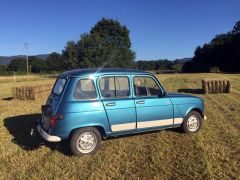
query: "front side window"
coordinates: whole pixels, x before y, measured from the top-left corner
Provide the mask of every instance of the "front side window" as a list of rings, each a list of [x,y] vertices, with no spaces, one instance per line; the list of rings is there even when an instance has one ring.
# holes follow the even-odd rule
[[[128,77],[120,76],[112,77],[104,77],[100,79],[100,87],[101,93],[104,98],[121,98],[128,97],[130,94],[130,90]]]
[[[61,94],[65,85],[66,81],[66,79],[62,78],[58,78],[54,86],[53,91],[54,94],[59,95]]]
[[[158,85],[154,79],[150,77],[138,76],[140,77],[135,77],[134,80],[134,87],[135,95],[138,96],[158,96],[160,91],[160,89]]]
[[[76,99],[80,99],[78,100],[84,99],[82,100],[87,99],[95,99],[97,97],[95,87],[92,80],[90,79],[80,79],[77,83],[77,84],[74,91],[73,96]]]

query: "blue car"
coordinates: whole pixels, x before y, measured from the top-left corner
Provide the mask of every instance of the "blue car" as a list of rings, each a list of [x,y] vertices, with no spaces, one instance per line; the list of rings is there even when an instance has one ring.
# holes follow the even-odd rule
[[[79,69],[66,72],[58,76],[51,93],[45,105],[42,106],[42,117],[37,124],[37,130],[44,140],[52,142],[58,142],[64,140],[70,140],[70,149],[74,155],[78,155],[91,154],[95,153],[101,144],[101,140],[111,136],[116,136],[163,129],[180,127],[185,133],[193,133],[199,130],[205,117],[204,114],[204,103],[201,98],[185,94],[167,93],[154,75],[148,72],[138,70],[120,69],[109,69]]]

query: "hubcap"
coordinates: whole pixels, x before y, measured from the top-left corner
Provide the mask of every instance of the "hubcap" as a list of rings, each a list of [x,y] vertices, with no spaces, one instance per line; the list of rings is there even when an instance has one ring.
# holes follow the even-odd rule
[[[95,148],[97,143],[97,139],[95,134],[91,132],[86,132],[82,133],[77,139],[76,144],[78,150],[82,153],[86,154],[92,152]]]
[[[197,130],[199,126],[199,122],[197,117],[194,115],[193,115],[189,117],[187,121],[187,126],[189,131],[193,132]]]

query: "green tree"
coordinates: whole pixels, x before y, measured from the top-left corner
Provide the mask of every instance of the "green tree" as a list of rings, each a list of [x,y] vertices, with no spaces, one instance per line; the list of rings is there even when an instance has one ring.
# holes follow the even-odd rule
[[[232,33],[235,34],[240,34],[240,21],[236,22],[236,23],[233,28]]]
[[[186,72],[207,72],[211,71],[236,72],[240,72],[240,60],[239,62],[240,56],[240,21],[238,21],[233,28],[233,30],[229,32],[222,34],[217,35],[212,39],[210,43],[206,44],[205,44],[201,47],[198,46],[195,51],[194,57],[193,57],[192,61],[190,61],[184,64],[183,71]]]
[[[29,56],[28,61],[29,59],[29,64],[30,72],[34,73],[38,73],[42,71],[46,70],[45,61],[34,56]],[[26,72],[26,58],[18,58],[11,60],[11,61],[8,66],[7,70],[9,71],[13,71]]]
[[[42,71],[45,71],[46,69],[46,64],[45,60],[37,58],[36,56],[30,56],[29,59],[29,67],[31,68],[30,71],[30,72],[34,73],[38,73]]]
[[[91,30],[90,33],[81,34],[81,38],[77,44],[77,57],[80,67],[98,67],[102,66],[107,67],[133,67],[134,65],[135,53],[131,49],[131,43],[129,35],[129,31],[126,26],[123,26],[116,20],[102,18]]]
[[[4,64],[0,64],[0,71],[6,71],[7,69],[7,65]]]
[[[64,59],[62,55],[58,53],[54,52],[52,53],[48,56],[48,57],[46,61],[47,69],[51,71],[59,71],[67,69],[64,66]]]
[[[172,72],[173,71],[180,72],[182,71],[182,67],[183,65],[179,63],[175,63],[177,64],[173,64],[171,67]]]
[[[78,66],[77,55],[77,47],[75,42],[73,41],[68,41],[65,47],[65,51],[64,49],[62,53],[64,59],[64,63],[63,61],[64,67],[68,70],[78,68],[79,64]]]
[[[17,59],[12,59],[8,66],[8,71],[17,71],[24,72],[22,71],[26,72],[26,59],[24,58],[15,58]]]

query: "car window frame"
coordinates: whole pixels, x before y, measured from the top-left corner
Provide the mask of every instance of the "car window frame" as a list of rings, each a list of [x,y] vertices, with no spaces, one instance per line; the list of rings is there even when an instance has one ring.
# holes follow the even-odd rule
[[[51,91],[51,93],[55,95],[56,96],[61,97],[63,93],[63,92],[65,89],[67,82],[68,84],[68,79],[64,77],[58,76],[60,77],[56,77],[58,78],[56,79]],[[57,83],[57,81],[60,79],[64,79],[65,81],[64,85],[60,94],[58,94],[54,92],[54,88]]]
[[[131,88],[132,90],[131,83],[131,77],[130,77],[127,75],[114,75],[110,74],[112,75],[103,75],[98,78],[97,85],[99,92],[99,96],[100,94],[101,99],[107,99],[105,100],[110,99],[128,99],[132,97],[132,93]],[[100,85],[100,81],[102,78],[106,78],[107,77],[114,77],[114,81],[115,93],[115,97],[104,97],[102,94],[101,88]],[[124,97],[116,97],[116,89],[115,78],[118,77],[126,77],[128,81],[129,91],[129,95]]]
[[[93,79],[89,77],[83,77],[85,78],[80,78],[76,80],[76,82],[74,86],[74,88],[72,92],[72,99],[76,101],[91,101],[99,99],[98,98],[98,91]],[[95,98],[83,99],[78,99],[74,97],[74,93],[77,85],[80,80],[91,80],[92,83],[95,90],[95,96],[96,94]]]
[[[149,96],[148,95],[144,96],[140,96],[136,95],[135,86],[134,81],[135,83],[135,78],[140,77],[146,78],[150,78],[153,79],[153,80],[157,85],[162,92],[163,94],[165,91],[162,87],[158,80],[157,80],[155,76],[151,75],[135,75],[134,77],[133,75],[132,82],[134,97],[139,98],[155,98],[157,97],[158,99],[159,95]]]

